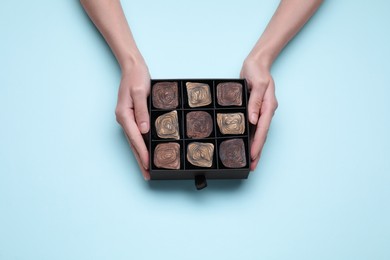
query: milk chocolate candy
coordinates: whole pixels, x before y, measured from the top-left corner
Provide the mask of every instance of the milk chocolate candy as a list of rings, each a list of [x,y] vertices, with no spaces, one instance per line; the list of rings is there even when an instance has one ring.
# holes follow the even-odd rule
[[[205,83],[187,82],[186,85],[187,88],[188,104],[191,107],[199,107],[206,106],[212,103],[212,99],[209,85]]]
[[[209,113],[202,111],[191,111],[193,112],[189,112],[186,116],[187,136],[190,138],[204,138],[209,137],[213,130],[213,121],[211,116]]]
[[[217,86],[217,103],[221,106],[241,106],[242,104],[242,84],[234,82],[225,82],[223,83],[219,83]]]
[[[154,162],[155,166],[159,168],[172,169],[180,169],[180,145],[177,143],[171,142],[167,142],[169,143],[161,143],[157,145],[154,151]]]
[[[245,147],[244,143],[242,139],[231,139],[221,142],[221,143],[219,147],[219,156],[222,163],[225,167],[230,168],[240,168],[245,167],[247,163],[246,160]]]
[[[177,112],[175,109],[174,111],[167,113],[164,114],[158,117],[155,122],[155,125],[158,137],[166,139],[171,138],[175,139],[179,139],[180,137],[179,131],[178,118]]]
[[[218,113],[217,116],[217,123],[219,127],[220,132],[225,135],[226,134],[231,134],[229,135],[236,134],[243,134],[245,131],[245,117],[243,113]]]
[[[213,163],[214,145],[210,143],[195,142],[191,142],[193,143],[188,144],[187,151],[187,159],[192,165],[200,167],[211,167]]]
[[[160,109],[172,109],[177,108],[179,104],[178,83],[176,82],[159,82],[155,84],[154,84],[152,88],[152,102],[154,107]]]

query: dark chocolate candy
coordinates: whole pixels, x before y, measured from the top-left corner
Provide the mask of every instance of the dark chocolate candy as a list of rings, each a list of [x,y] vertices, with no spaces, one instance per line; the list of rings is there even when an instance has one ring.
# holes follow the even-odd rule
[[[193,165],[201,167],[211,167],[213,163],[214,145],[210,143],[195,142],[191,142],[193,143],[188,144],[187,151],[187,160]]]
[[[219,105],[224,106],[241,106],[242,104],[242,84],[234,82],[226,82],[222,83],[217,84],[217,101]]]
[[[178,83],[176,82],[159,82],[155,84],[154,83],[152,90],[152,101],[153,105],[155,108],[164,109],[173,109],[179,106],[179,102],[178,87]]]
[[[219,155],[222,163],[225,167],[230,168],[241,168],[246,166],[247,162],[246,163],[245,147],[244,143],[242,139],[232,139],[221,142],[219,149]]]
[[[202,111],[192,111],[194,112],[189,112],[186,116],[187,136],[190,138],[204,138],[209,137],[212,132],[213,128],[213,121],[211,116],[209,113]]]
[[[157,145],[154,151],[154,162],[155,166],[159,168],[172,169],[180,169],[180,145],[177,143],[171,142],[167,142],[169,143],[161,143]]]

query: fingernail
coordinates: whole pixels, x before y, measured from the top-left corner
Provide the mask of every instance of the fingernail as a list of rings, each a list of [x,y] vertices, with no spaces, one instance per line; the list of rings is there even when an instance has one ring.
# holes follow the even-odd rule
[[[141,133],[145,134],[146,133],[148,132],[148,124],[146,122],[142,122],[140,125],[140,129]]]
[[[150,180],[150,176],[148,175],[143,175],[145,181],[149,181]]]
[[[148,170],[149,167],[148,166],[146,163],[143,163],[143,166],[145,170]]]
[[[256,153],[254,157],[252,154],[251,159],[253,161],[254,161],[259,157],[260,153],[259,151],[257,154]]]
[[[255,125],[257,122],[257,120],[258,118],[256,113],[252,113],[250,117],[250,119],[251,123]]]
[[[256,157],[251,157],[251,160],[254,161],[258,158],[258,155],[254,156]]]

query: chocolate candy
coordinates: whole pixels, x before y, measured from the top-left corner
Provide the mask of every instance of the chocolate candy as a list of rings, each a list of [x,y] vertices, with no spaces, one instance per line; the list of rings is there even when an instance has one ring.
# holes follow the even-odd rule
[[[210,88],[208,84],[202,83],[191,82],[187,82],[186,85],[187,89],[188,101],[188,105],[191,107],[199,107],[206,106],[212,103]]]
[[[155,108],[164,109],[173,109],[178,107],[179,103],[178,87],[178,83],[176,82],[160,82],[155,84],[154,83],[152,90],[152,101],[153,105]]]
[[[177,112],[175,109],[174,111],[167,113],[164,114],[158,117],[155,122],[155,125],[158,137],[163,138],[168,138],[179,139],[180,137],[179,131],[178,118]]]
[[[217,86],[217,103],[222,106],[241,106],[242,104],[242,84],[234,82],[225,82],[223,83],[219,83]]]
[[[214,145],[210,143],[194,142],[188,144],[187,151],[187,159],[192,165],[200,167],[211,167],[213,163]]]
[[[157,145],[154,151],[154,165],[159,168],[172,169],[180,169],[180,145],[177,143],[171,142],[167,142],[169,143],[161,143]]]
[[[223,134],[243,134],[245,131],[245,117],[243,113],[218,113],[217,116],[217,123],[219,127],[220,132]]]
[[[209,137],[213,130],[213,121],[211,116],[209,113],[202,111],[192,111],[194,112],[189,112],[186,116],[186,121],[187,131],[186,133],[189,138],[204,138]]]
[[[219,147],[219,156],[223,165],[228,168],[241,168],[246,166],[247,162],[246,163],[245,147],[244,143],[242,139],[232,139],[228,140],[222,141]]]

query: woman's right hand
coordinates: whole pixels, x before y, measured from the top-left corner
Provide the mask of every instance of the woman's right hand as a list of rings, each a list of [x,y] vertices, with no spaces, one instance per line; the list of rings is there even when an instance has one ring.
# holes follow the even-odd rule
[[[266,140],[273,116],[278,106],[278,103],[275,94],[275,86],[274,81],[270,73],[270,67],[264,65],[264,63],[259,60],[249,56],[244,62],[240,75],[241,77],[246,79],[249,85],[250,95],[248,106],[248,116],[250,123],[256,126],[255,134],[251,144],[251,163],[250,167],[251,171],[254,171],[260,159],[261,153]]]

